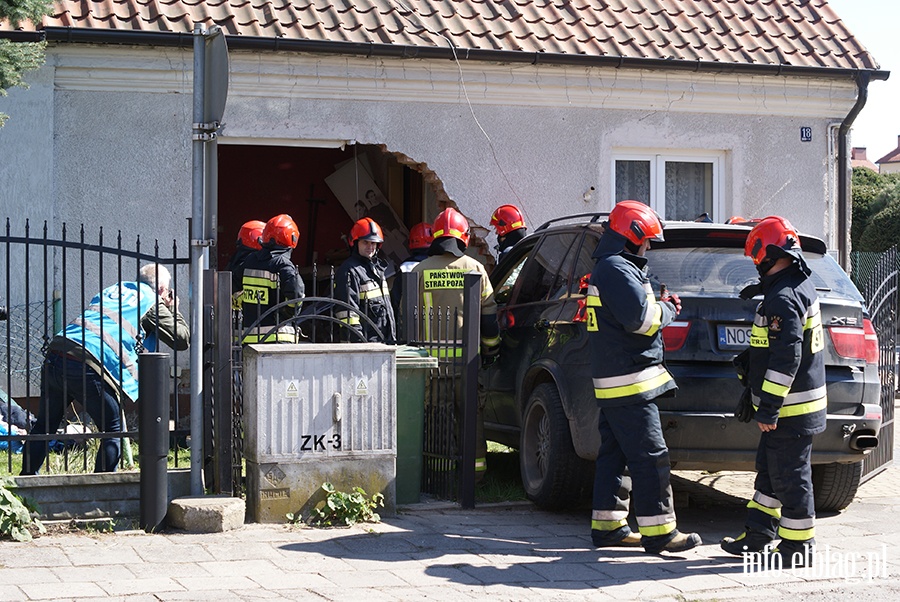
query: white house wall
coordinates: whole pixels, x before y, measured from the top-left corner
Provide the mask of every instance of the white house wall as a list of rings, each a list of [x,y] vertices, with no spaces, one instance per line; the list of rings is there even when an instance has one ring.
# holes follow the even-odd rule
[[[428,166],[442,181],[447,192],[474,224],[485,225],[497,204],[512,202],[522,206],[531,225],[566,213],[609,209],[611,155],[623,149],[716,150],[724,156],[723,190],[724,216],[784,213],[801,229],[823,237],[835,247],[834,180],[828,129],[843,119],[855,101],[856,89],[852,81],[567,67],[345,57],[283,53],[231,52],[231,83],[221,143],[332,145],[347,142],[382,144]],[[112,232],[121,228],[126,240],[187,240],[186,219],[191,215],[191,53],[184,50],[60,44],[49,49],[47,65],[29,78],[31,90],[14,90],[0,105],[13,118],[0,132],[0,211],[11,216],[103,225]],[[812,142],[800,142],[800,127],[812,127]],[[592,185],[596,189],[587,203],[582,198]]]

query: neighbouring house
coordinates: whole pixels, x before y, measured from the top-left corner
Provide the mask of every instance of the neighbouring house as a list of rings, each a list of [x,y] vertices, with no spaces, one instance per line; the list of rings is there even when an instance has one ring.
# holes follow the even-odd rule
[[[851,168],[862,167],[866,168],[878,173],[879,168],[867,158],[866,147],[853,147],[851,151]]]
[[[898,136],[898,146],[877,161],[876,162],[880,169],[880,173],[888,174],[889,173],[896,173],[900,172],[900,136]]]
[[[342,237],[361,213],[378,210],[390,224],[387,248],[397,254],[409,228],[453,202],[470,221],[480,254],[496,242],[487,226],[493,209],[506,202],[522,207],[530,227],[564,214],[609,210],[617,199],[635,198],[649,203],[667,219],[692,219],[705,211],[717,222],[734,215],[786,214],[800,229],[824,238],[840,255],[849,252],[849,131],[871,81],[889,77],[824,0],[591,0],[575,1],[387,0],[195,1],[55,0],[43,21],[15,30],[0,22],[0,38],[47,41],[47,64],[27,77],[30,89],[12,89],[0,106],[12,118],[0,132],[0,212],[14,218],[90,224],[162,240],[185,239],[191,210],[193,29],[220,26],[226,34],[230,60],[230,84],[218,149],[217,259],[220,266],[229,258],[240,223],[288,212],[298,221],[302,238],[293,259],[307,274],[312,263],[338,263],[347,253]]]

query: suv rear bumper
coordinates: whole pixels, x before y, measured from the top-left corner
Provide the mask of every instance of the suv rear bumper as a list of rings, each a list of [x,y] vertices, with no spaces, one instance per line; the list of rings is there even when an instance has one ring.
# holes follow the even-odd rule
[[[755,422],[740,423],[732,415],[670,412],[660,411],[660,417],[671,460],[681,470],[753,470],[760,432]],[[876,445],[881,423],[881,407],[876,405],[861,404],[855,414],[828,414],[825,432],[815,436],[813,441],[812,464],[859,462]]]

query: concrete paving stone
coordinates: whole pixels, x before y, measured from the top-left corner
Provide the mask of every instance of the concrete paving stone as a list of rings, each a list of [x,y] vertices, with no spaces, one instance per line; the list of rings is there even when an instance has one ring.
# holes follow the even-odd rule
[[[60,582],[61,580],[56,571],[56,567],[23,568],[0,568],[0,584],[9,584],[35,582],[46,583],[55,581]]]
[[[653,581],[639,581],[599,580],[586,584],[593,588],[601,590],[604,595],[617,600],[654,600],[666,596],[676,597],[681,595],[680,591],[661,582]]]
[[[49,547],[29,548],[27,543],[13,542],[3,542],[0,546],[0,567],[8,568],[72,566],[72,562],[59,547]]]
[[[197,602],[202,602],[206,601],[215,602],[231,601],[236,599],[240,599],[241,592],[246,596],[252,597],[255,591],[244,590],[234,591],[227,589],[206,589],[202,590],[160,592],[155,596],[159,602],[176,602],[180,601]],[[314,595],[304,599],[315,599]],[[302,598],[297,598],[297,600],[305,600]]]
[[[412,568],[390,569],[391,573],[409,585],[416,588],[433,585],[444,582],[466,585],[477,585],[481,583],[476,579],[455,566],[443,565],[435,565],[431,566],[427,566],[417,569]]]
[[[542,556],[537,556],[527,553],[484,553],[479,555],[485,560],[489,566],[506,566],[515,564],[536,563],[541,563],[548,564],[558,561],[558,557]]]
[[[236,541],[212,541],[203,545],[204,557],[196,560],[211,561],[230,561],[279,555],[277,551],[281,548],[278,542],[258,542],[250,539],[244,542]],[[320,546],[323,550],[331,547],[336,551],[341,549],[337,544],[330,542],[320,542],[310,543],[300,542],[296,545]],[[286,540],[283,545],[290,545],[294,542]]]
[[[19,587],[25,594],[28,600],[56,600],[60,598],[60,585],[55,583],[20,583]],[[70,599],[92,597],[106,597],[106,592],[95,583],[89,582],[70,582],[63,585],[64,596]]]
[[[209,576],[208,572],[195,563],[191,562],[144,562],[133,565],[128,565],[128,569],[134,574],[136,578],[149,578],[161,575],[165,575],[171,578],[184,577]]]
[[[683,593],[687,593],[712,589],[725,590],[731,589],[739,585],[739,582],[725,575],[708,572],[698,572],[698,573],[669,578],[665,580],[666,585],[675,588]]]
[[[269,559],[252,559],[209,562],[200,562],[196,564],[207,573],[212,576],[247,576],[252,577],[255,575],[271,573],[282,574],[283,570],[275,564]]]
[[[6,602],[19,602],[28,600],[28,598],[24,592],[14,582],[4,581],[0,581],[2,589],[2,599]]]
[[[93,565],[74,567],[60,567],[51,569],[61,582],[82,581],[91,581],[95,582],[106,581],[131,580],[135,578],[134,574],[127,566],[115,564],[107,565],[101,565]]]
[[[418,552],[425,550],[434,550],[440,553],[447,551],[456,551],[469,549],[472,545],[469,539],[463,537],[453,536],[449,536],[438,533],[430,533],[426,531],[418,533],[410,533],[403,536],[414,544]]]
[[[580,535],[561,535],[555,537],[551,535],[545,535],[531,538],[531,545],[534,550],[549,551],[556,551],[560,553],[568,553],[574,551],[596,550],[593,545],[590,536]]]
[[[263,589],[276,591],[300,589],[313,590],[327,589],[333,587],[334,583],[325,577],[317,573],[301,572],[292,572],[270,573],[270,572],[246,576],[256,583]]]
[[[334,602],[360,602],[362,595],[361,590],[354,588],[348,588],[333,586],[332,587],[312,590],[313,596],[304,598],[297,598],[297,600],[304,600],[311,599],[316,600],[323,599]],[[374,588],[366,590],[364,594],[365,602],[394,602],[398,597],[408,586],[403,585],[402,588]]]
[[[185,591],[184,587],[168,577],[158,577],[150,579],[125,579],[119,580],[97,581],[98,585],[111,596],[122,596],[138,594],[146,594],[151,595],[158,592],[171,591]]]
[[[234,590],[251,589],[259,586],[249,578],[242,576],[200,576],[196,577],[177,577],[174,581],[189,591],[210,591]]]
[[[147,562],[194,562],[215,560],[215,556],[210,553],[207,545],[199,543],[182,544],[162,539],[155,542],[140,545],[136,550],[141,559]]]
[[[483,556],[471,554],[464,551],[453,551],[443,554],[436,555],[430,552],[415,553],[411,555],[412,559],[421,562],[427,566],[442,565],[452,566],[465,564],[475,566],[489,566],[492,562]]]
[[[314,553],[299,553],[297,554],[283,554],[269,557],[269,560],[277,567],[286,571],[295,571],[309,573],[315,573],[344,572],[352,571],[352,566],[346,563],[343,559]]]
[[[504,602],[535,602],[542,601],[547,593],[543,590],[526,587],[521,583],[496,583],[486,585],[477,593],[473,597],[480,599],[495,601],[500,600]]]
[[[505,566],[479,566],[463,565],[458,567],[463,571],[474,578],[481,583],[486,584],[513,584],[525,582],[541,581],[543,578],[531,569],[530,565],[516,564]]]
[[[124,600],[127,599],[127,602],[159,602],[159,598],[153,595],[147,594],[141,595],[130,595],[125,598],[120,598]],[[110,602],[110,596],[105,596],[101,598],[87,598],[79,599],[79,602]]]
[[[376,555],[364,557],[349,557],[342,559],[355,570],[395,570],[405,568],[420,568],[424,565],[419,561],[414,559],[408,554],[386,554],[384,555]]]
[[[543,563],[531,562],[526,566],[549,582],[583,582],[596,580],[599,575],[606,576],[597,568],[591,564],[568,562],[559,560],[551,562]]]
[[[65,550],[70,562],[74,566],[125,564],[135,564],[143,561],[132,546],[120,544],[115,537],[102,541],[96,545],[85,545],[80,542],[74,543]]]
[[[401,586],[406,585],[404,581],[395,575],[388,571],[351,571],[353,572],[331,573],[322,573],[322,576],[338,586],[349,588],[379,588],[389,586]]]

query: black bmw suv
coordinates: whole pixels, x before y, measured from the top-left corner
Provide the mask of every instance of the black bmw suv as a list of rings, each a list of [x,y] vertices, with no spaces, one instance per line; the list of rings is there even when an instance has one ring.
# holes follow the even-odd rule
[[[500,358],[481,375],[487,396],[484,414],[486,438],[519,449],[522,482],[529,498],[543,508],[562,508],[588,494],[593,477],[593,463],[599,448],[598,407],[594,398],[584,312],[587,278],[594,266],[592,256],[608,214],[584,214],[554,220],[541,226],[507,253],[490,276],[498,305],[502,340]],[[742,390],[731,361],[748,343],[753,314],[760,299],[740,300],[738,292],[758,279],[753,262],[742,254],[749,226],[667,221],[664,243],[654,243],[647,253],[649,278],[658,296],[661,283],[680,296],[684,308],[675,322],[663,330],[667,366],[680,386],[675,397],[658,400],[662,424],[674,469],[753,470],[759,431],[754,424],[741,423],[732,415]],[[876,446],[883,413],[879,404],[878,343],[861,294],[841,267],[828,255],[822,240],[801,235],[801,242],[820,299],[823,323],[827,332],[826,359],[828,402],[827,430],[814,438],[812,463],[816,504],[818,510],[838,510],[850,504],[860,482],[863,456]]]

